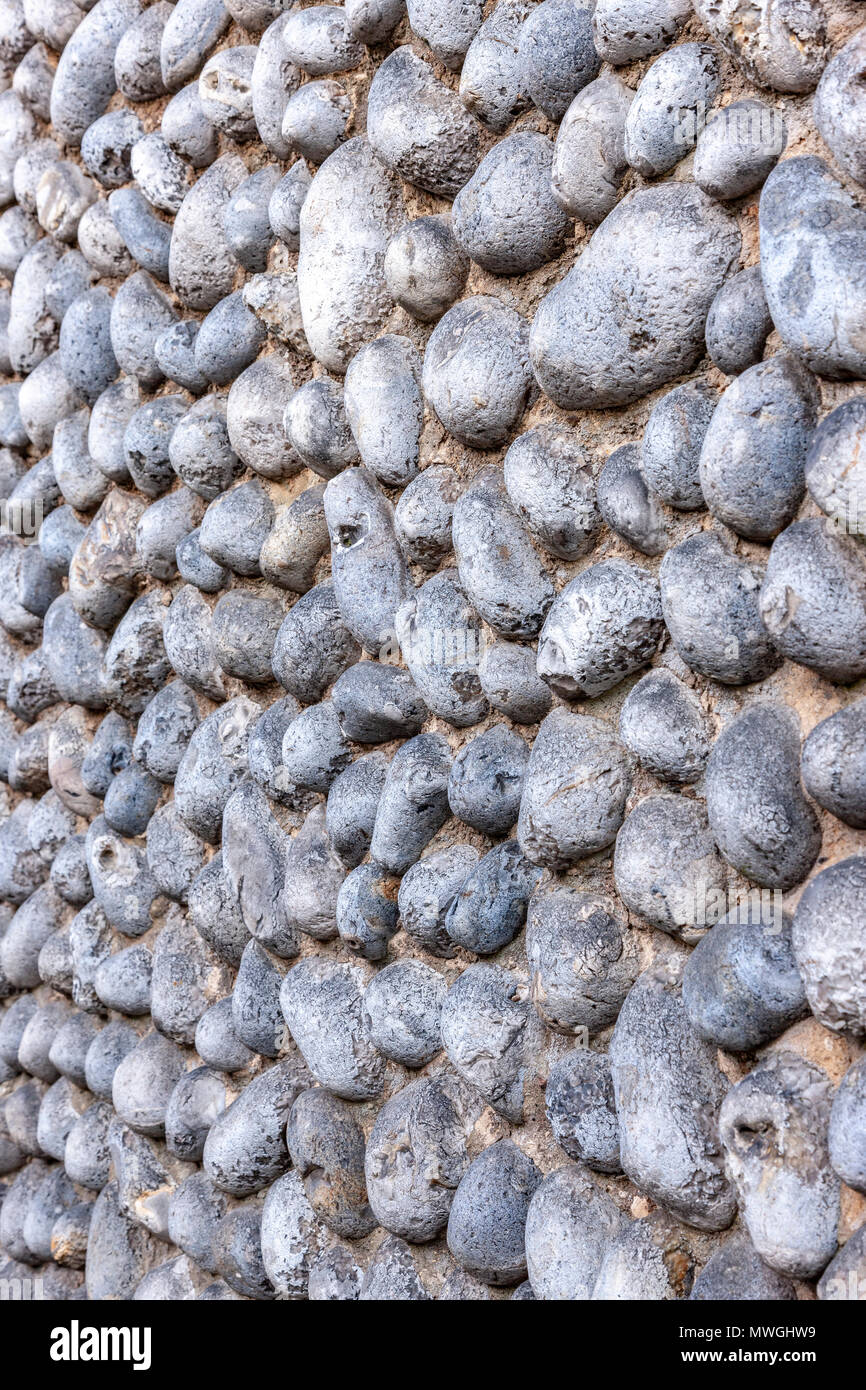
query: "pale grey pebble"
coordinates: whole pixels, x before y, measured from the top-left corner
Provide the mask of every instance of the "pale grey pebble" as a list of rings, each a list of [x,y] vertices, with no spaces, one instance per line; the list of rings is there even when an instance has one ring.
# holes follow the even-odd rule
[[[825,162],[812,156],[798,156],[781,161],[768,177],[761,194],[759,209],[760,254],[763,283],[772,320],[784,345],[813,371],[831,379],[862,377],[866,371],[866,352],[857,333],[863,310],[863,267],[866,256],[866,212],[833,176]]]
[[[136,530],[136,549],[145,572],[155,578],[166,580],[173,579],[178,572],[176,556],[178,547],[202,519],[204,507],[203,501],[184,486],[157,500],[143,513]]]
[[[103,113],[116,88],[114,61],[117,48],[123,34],[140,13],[139,0],[99,0],[78,25],[63,50],[55,73],[50,102],[51,124],[67,143],[77,147],[89,125]],[[81,74],[87,72],[87,83],[81,81]]]
[[[823,512],[850,534],[861,536],[866,532],[866,473],[860,461],[861,444],[866,426],[866,399],[862,396],[855,396],[834,409],[821,421],[812,438],[805,462],[806,483],[810,494]]]
[[[523,857],[516,840],[508,840],[490,850],[468,874],[449,908],[445,921],[446,931],[455,943],[480,955],[492,955],[514,939],[524,925],[528,902],[541,877],[542,871]]]
[[[550,869],[561,869],[612,844],[623,818],[631,781],[631,760],[607,723],[591,716],[573,714],[560,706],[545,717],[536,736],[527,769],[518,822],[518,840],[527,858]]]
[[[342,372],[361,343],[381,327],[394,306],[384,282],[384,256],[389,239],[402,223],[404,209],[399,180],[376,156],[367,140],[359,137],[347,142],[329,158],[313,180],[300,212],[300,249],[296,274],[304,330],[311,350],[327,369]],[[341,247],[339,258],[333,255],[336,246]]]
[[[593,15],[593,35],[596,48],[602,59],[617,67],[659,52],[674,40],[692,12],[691,0],[598,0]]]
[[[154,351],[154,343],[159,334],[176,320],[176,314],[169,300],[144,270],[139,270],[129,277],[119,289],[113,301],[110,324],[111,345],[119,366],[127,375],[134,376],[145,390],[151,390],[162,381],[163,373],[157,362]]]
[[[493,9],[472,40],[461,68],[459,93],[463,106],[496,132],[504,131],[512,119],[531,103],[522,78],[519,44],[521,33],[530,10],[526,0],[505,0]]]
[[[95,465],[87,450],[87,442],[89,426],[89,412],[84,409],[58,422],[55,427],[52,445],[52,459],[55,477],[66,502],[80,511],[92,511],[103,499],[108,489],[109,481]]]
[[[388,288],[395,301],[420,321],[435,321],[449,308],[462,292],[468,275],[469,259],[455,240],[448,219],[443,216],[426,216],[411,220],[389,241],[384,262],[384,273]]]
[[[148,202],[155,208],[167,213],[177,213],[190,186],[190,168],[169,145],[161,133],[154,131],[138,140],[133,146],[130,161],[132,175]]]
[[[251,727],[262,711],[259,705],[241,695],[230,700],[212,712],[195,730],[183,755],[175,779],[175,799],[178,810],[191,829],[208,843],[217,843],[221,831],[223,811],[230,796],[247,772],[247,743]]]
[[[607,1173],[620,1171],[619,1136],[609,1059],[604,1055],[578,1046],[566,1054],[551,1067],[545,1090],[546,1115],[555,1139],[568,1157],[583,1163],[590,1169]]]
[[[117,188],[128,182],[131,176],[131,155],[133,147],[144,134],[144,128],[137,114],[126,106],[101,116],[89,126],[82,139],[81,146],[81,158],[89,172],[106,188]]]
[[[201,548],[199,543],[200,527],[191,530],[176,546],[176,557],[178,572],[183,580],[206,593],[215,593],[228,584],[230,578],[229,571],[214,562]]]
[[[526,1258],[529,1280],[535,1298],[546,1301],[587,1300],[591,1297],[606,1250],[627,1224],[612,1198],[595,1185],[579,1165],[569,1164],[548,1174],[532,1195],[526,1221]]]
[[[428,44],[434,53],[448,68],[459,70],[474,37],[481,25],[484,6],[477,0],[459,4],[452,0],[407,0],[407,11],[412,30]]]
[[[460,1075],[477,1091],[483,1100],[512,1123],[522,1124],[524,1116],[525,1087],[535,1032],[534,1025],[535,1016],[530,1010],[526,989],[510,971],[496,965],[477,963],[466,968],[449,990],[444,1002],[441,1019],[442,1042],[452,1064]]]
[[[203,1172],[215,1187],[234,1196],[247,1196],[260,1191],[286,1170],[290,1162],[285,1136],[286,1125],[293,1105],[298,1096],[309,1084],[309,1073],[294,1060],[278,1062],[252,1079],[211,1128],[206,1139],[203,1157]]]
[[[424,415],[421,387],[421,357],[410,339],[397,335],[384,335],[360,349],[349,364],[345,375],[344,396],[345,413],[363,463],[384,485],[401,488],[417,475],[420,456],[420,438]]]
[[[174,471],[190,489],[209,502],[213,500],[228,487],[243,470],[243,466],[231,446],[227,426],[227,398],[224,394],[210,393],[193,403],[175,427],[169,443],[169,458]]]
[[[91,288],[96,277],[93,269],[79,252],[73,249],[64,253],[45,286],[45,304],[49,312],[59,323],[74,300]]]
[[[198,93],[204,115],[217,129],[237,142],[245,141],[257,135],[252,105],[252,72],[257,50],[254,45],[240,45],[219,51],[206,61],[200,73],[198,81]]]
[[[247,482],[243,482],[214,498],[206,508],[198,542],[202,548],[214,561],[235,573],[247,577],[256,577],[259,573],[259,551],[273,523],[274,509],[269,494],[257,477]]]
[[[462,1178],[450,1210],[447,1231],[448,1248],[465,1270],[491,1285],[501,1287],[518,1283],[526,1274],[525,1226],[530,1202],[543,1177],[531,1158],[509,1139],[501,1139],[487,1147],[472,1163]]]
[[[345,141],[353,108],[352,100],[342,83],[332,79],[305,82],[288,100],[283,115],[281,129],[283,139],[289,150],[314,164],[322,164]]]
[[[367,1027],[374,1046],[385,1056],[410,1068],[423,1066],[432,1059],[441,1048],[439,1020],[448,985],[441,974],[417,959],[395,961],[376,974],[364,993],[364,1008]]]
[[[455,946],[445,927],[445,920],[451,904],[470,871],[478,863],[479,853],[474,847],[462,843],[432,851],[412,865],[401,878],[398,894],[398,906],[402,928],[424,949],[434,956],[445,958],[455,955]]]
[[[205,942],[212,947],[219,957],[236,967],[239,963],[245,946],[250,938],[241,911],[237,896],[231,892],[223,867],[221,850],[203,867],[188,889],[188,909],[190,922]]]
[[[786,20],[778,15],[774,6],[760,5],[748,27],[740,23],[736,0],[694,0],[695,13],[712,36],[733,59],[746,77],[757,84],[777,91],[799,93],[811,91],[816,85],[827,60],[826,25],[824,11],[818,0],[805,0]]]
[[[283,894],[287,916],[299,930],[317,940],[332,940],[338,932],[337,911],[339,892],[351,864],[341,856],[328,822],[326,805],[318,802],[307,815],[301,827],[289,845],[284,862]],[[378,761],[374,754],[368,775],[375,796],[375,777]],[[384,780],[384,766],[380,775]],[[363,851],[354,861],[363,857]]]
[[[362,1100],[377,1096],[382,1091],[385,1062],[372,1043],[363,1018],[362,986],[365,981],[362,967],[309,956],[292,968],[285,977],[280,994],[281,1008],[292,1037],[316,1080],[334,1094],[346,1100]]]
[[[431,464],[403,490],[395,509],[395,526],[404,553],[409,561],[427,570],[434,569],[451,550],[451,528],[454,504],[461,492],[461,482],[454,470],[444,464]]]
[[[150,498],[158,497],[170,487],[176,477],[169,458],[169,446],[172,433],[189,407],[187,399],[180,395],[167,394],[141,405],[132,414],[123,437],[124,458],[128,472],[136,488]]]
[[[194,692],[180,680],[174,680],[158,691],[146,705],[139,718],[132,750],[135,757],[152,775],[167,783],[173,782],[189,740],[201,721]]]
[[[122,277],[131,273],[135,265],[114,223],[106,200],[98,200],[87,208],[81,218],[78,228],[78,247],[96,274],[101,276]]]
[[[410,183],[440,197],[453,198],[474,172],[480,156],[479,137],[480,128],[455,93],[436,77],[431,66],[404,45],[391,53],[377,69],[368,94],[367,128],[370,145],[381,160]]]
[[[481,692],[478,667],[483,641],[480,620],[457,581],[457,572],[447,568],[426,581],[412,598],[406,600],[397,611],[395,621],[396,635],[402,655],[424,702],[430,710],[456,727],[465,727],[478,723],[487,712],[487,704]]]
[[[866,34],[861,27],[831,59],[824,70],[813,100],[812,111],[817,130],[840,167],[861,185],[866,184],[866,160],[857,133],[866,112],[859,77],[866,52]]]
[[[323,1252],[311,1261],[307,1287],[307,1296],[310,1301],[353,1301],[358,1299],[363,1278],[363,1274],[347,1246],[337,1245]]]
[[[535,652],[529,647],[509,642],[485,643],[478,671],[479,679],[483,693],[491,706],[519,724],[535,724],[545,717],[552,705],[550,686],[537,675]]]
[[[591,566],[570,582],[554,599],[538,640],[537,672],[564,698],[593,697],[603,693],[649,662],[661,644],[665,628],[658,582],[650,573],[624,560],[612,559]]]
[[[801,770],[804,788],[815,801],[845,823],[859,829],[866,828],[866,702],[861,700],[839,710],[815,726],[803,743]]]
[[[210,381],[218,385],[227,385],[255,360],[266,336],[266,331],[257,316],[247,307],[241,289],[228,295],[212,308],[200,325],[195,342],[194,354],[197,370]]]
[[[805,992],[793,953],[790,919],[775,906],[750,900],[719,919],[698,944],[686,964],[683,977],[683,1002],[696,1031],[708,1041],[733,1052],[749,1052],[771,1040],[808,1013]]]
[[[343,732],[353,741],[370,744],[420,733],[427,711],[425,705],[407,672],[398,668],[370,661],[357,663],[339,676],[332,690],[332,699]]]
[[[205,864],[206,846],[182,821],[173,803],[169,801],[160,806],[151,817],[146,829],[148,863],[162,893],[176,901],[186,904],[192,883]]]
[[[241,1040],[234,1027],[232,997],[230,996],[207,1008],[197,1022],[195,1037],[195,1049],[204,1063],[224,1072],[231,1073],[244,1069],[252,1062],[254,1054]]]
[[[725,685],[740,685],[764,679],[781,665],[780,649],[773,633],[764,623],[760,598],[765,575],[761,568],[733,554],[716,531],[692,535],[666,551],[659,573],[663,616],[676,650],[691,669]]]
[[[339,383],[326,376],[309,380],[296,390],[285,406],[284,425],[286,437],[306,466],[326,479],[333,478],[349,464],[359,460],[358,446],[351,432],[345,410],[343,389]]]
[[[835,1032],[847,1032],[858,1038],[866,1035],[866,994],[863,983],[862,958],[864,947],[862,920],[858,907],[866,877],[866,858],[853,855],[823,870],[808,884],[801,897],[794,915],[793,928],[794,951],[811,1010],[821,1024]]]
[[[534,270],[561,254],[569,227],[569,219],[552,195],[550,179],[554,145],[545,135],[523,130],[500,140],[481,162],[474,174],[458,193],[452,208],[452,231],[457,243],[474,262],[495,275],[518,275]]]
[[[503,444],[535,396],[536,388],[529,360],[529,334],[527,324],[517,312],[491,296],[473,296],[454,305],[437,324],[428,341],[424,359],[423,382],[425,396],[444,427],[462,443],[472,448],[491,449]]]
[[[618,832],[613,861],[614,878],[618,894],[628,910],[663,931],[690,944],[698,940],[719,914],[727,879],[725,868],[716,848],[703,803],[686,797],[669,793],[644,797],[629,813]]]
[[[272,239],[268,211],[269,201],[280,176],[277,166],[266,165],[240,184],[223,210],[223,223],[229,245],[238,262],[251,272],[264,271],[267,267],[268,253]]]
[[[388,1236],[380,1244],[363,1277],[358,1297],[359,1301],[428,1301],[431,1297],[421,1280],[408,1245],[398,1237]]]
[[[346,9],[348,26],[353,36],[363,44],[368,45],[379,43],[389,37],[405,13],[405,0],[347,0]]]
[[[241,461],[261,476],[276,481],[283,481],[300,471],[302,462],[286,435],[283,427],[284,413],[294,387],[294,381],[290,362],[280,352],[274,352],[250,364],[232,383],[228,394],[226,419],[229,441]],[[279,559],[285,558],[280,546]]]
[[[772,1268],[786,1276],[799,1279],[816,1279],[836,1252],[840,1202],[840,1183],[831,1166],[826,1144],[833,1088],[825,1072],[813,1063],[787,1050],[765,1056],[756,1068],[727,1092],[719,1114],[719,1133],[745,1227],[759,1256]]]
[[[760,617],[778,653],[838,684],[850,684],[866,673],[866,595],[863,553],[858,542],[824,519],[811,518],[793,522],[774,540],[758,599]]]
[[[533,536],[551,554],[562,559],[573,560],[588,552],[594,544],[601,526],[601,520],[596,502],[594,481],[586,457],[575,439],[566,430],[537,427],[517,437],[506,453],[503,468],[504,481],[511,501],[526,521]]]
[[[704,437],[699,466],[701,486],[709,511],[738,534],[750,540],[768,542],[794,519],[806,489],[804,470],[806,456],[817,419],[820,395],[817,381],[794,356],[779,354],[746,370],[731,383],[721,397]]]
[[[140,389],[135,378],[122,377],[103,392],[92,407],[88,429],[88,450],[95,464],[113,483],[128,484],[131,480],[126,463],[123,443],[127,425],[140,403]]]
[[[346,469],[329,482],[324,495],[324,508],[331,544],[331,565],[333,589],[344,623],[358,643],[372,656],[394,641],[396,612],[413,591],[411,581],[395,530],[393,506],[365,467]]]
[[[387,958],[388,943],[398,929],[397,880],[374,862],[358,865],[346,876],[340,886],[336,902],[336,924],[339,935],[350,951],[370,961],[378,962]]]
[[[172,150],[191,164],[194,169],[206,168],[217,156],[218,146],[216,131],[204,114],[199,97],[197,83],[193,82],[176,93],[168,103],[161,117],[160,133]]]
[[[283,43],[283,32],[291,17],[291,7],[282,13],[272,14],[258,43],[251,81],[253,113],[259,137],[270,151],[280,159],[287,159],[291,152],[289,145],[282,132],[282,119],[288,99],[297,89],[302,79],[302,71],[290,60]]]
[[[160,60],[161,41],[166,23],[174,8],[164,0],[158,1],[145,10],[126,29],[117,46],[114,57],[115,78],[118,90],[129,100],[137,102],[149,101],[163,94],[166,89],[163,82]]]
[[[304,789],[326,793],[334,779],[351,762],[351,748],[340,727],[338,718],[332,702],[326,700],[303,709],[289,725],[284,733],[282,746],[283,774],[286,783]]]
[[[268,217],[271,230],[291,250],[298,250],[300,237],[300,212],[312,180],[307,166],[303,159],[297,159],[273,190],[268,203]]]
[[[533,8],[520,30],[519,43],[520,80],[530,100],[552,121],[560,121],[577,93],[598,75],[601,59],[594,43],[592,3],[573,3],[569,0],[545,0],[544,4]]]
[[[370,851],[373,860],[391,873],[401,875],[420,858],[421,852],[448,818],[447,786],[451,763],[450,748],[442,735],[426,732],[401,745],[391,762],[379,802]]]
[[[0,216],[0,269],[7,276],[13,276],[26,253],[38,241],[40,229],[36,219],[19,207],[13,207]]]
[[[469,1164],[462,1118],[450,1096],[434,1078],[423,1077],[408,1083],[382,1106],[376,1118],[366,1146],[365,1170],[369,1202],[378,1223],[391,1233],[418,1244],[429,1241],[445,1228],[456,1189]]]
[[[805,879],[820,853],[822,835],[817,816],[803,793],[800,777],[800,729],[797,714],[783,703],[760,702],[736,715],[722,730],[712,748],[706,770],[707,809],[714,838],[726,860],[756,884],[786,892]]]
[[[350,70],[358,66],[363,58],[363,47],[349,29],[348,18],[342,6],[319,4],[304,10],[294,10],[282,31],[284,46],[289,59],[310,76],[319,77]]]
[[[866,1066],[861,1058],[852,1065],[844,1075],[833,1100],[828,1135],[830,1159],[834,1169],[848,1186],[860,1192],[866,1191],[866,1146],[863,1141],[866,1134]]]
[[[710,196],[723,200],[737,198],[759,188],[784,151],[787,140],[787,131],[784,119],[779,111],[754,97],[732,103],[711,117],[698,136],[693,168],[695,182]]]
[[[196,340],[200,327],[195,318],[183,318],[176,324],[172,324],[154,339],[153,354],[165,376],[197,397],[207,390],[207,380],[196,365]]]
[[[344,624],[332,583],[323,583],[315,586],[299,598],[284,619],[276,639],[272,656],[274,674],[283,687],[297,699],[309,704],[321,698],[328,686],[360,657],[360,647]]]
[[[707,352],[715,365],[729,376],[734,376],[759,362],[768,336],[773,327],[763,288],[760,266],[756,265],[738,273],[725,282],[713,301],[707,320],[706,331]]]
[[[172,289],[186,307],[195,311],[209,311],[233,289],[237,263],[226,238],[222,222],[222,211],[237,188],[248,176],[246,165],[237,153],[226,153],[211,163],[186,195],[173,223],[169,259],[169,278]]]
[[[449,775],[448,798],[452,813],[483,834],[494,836],[505,834],[516,822],[529,750],[524,740],[505,725],[493,726],[466,744],[456,756]]]
[[[276,1058],[280,1053],[286,1041],[285,1023],[280,1009],[280,992],[284,976],[257,940],[250,940],[245,947],[239,964],[232,994],[232,1023],[237,1037],[252,1052],[265,1057]]]
[[[619,735],[626,747],[637,756],[643,766],[664,781],[687,784],[697,781],[701,777],[710,749],[709,724],[697,694],[670,672],[661,667],[647,673],[632,687],[621,708],[618,727]]]
[[[693,1030],[682,1001],[680,989],[685,953],[677,947],[644,972],[630,991],[619,1014],[609,1047],[620,1138],[622,1168],[639,1189],[687,1224],[711,1231],[728,1228],[736,1212],[736,1195],[726,1175],[717,1132],[718,1109],[728,1090],[728,1081],[719,1068],[717,1049],[703,1041]],[[702,1104],[695,1107],[694,1096],[700,1095]]]
[[[544,393],[564,410],[625,405],[691,370],[703,353],[706,317],[715,294],[739,259],[741,236],[733,217],[691,184],[670,182],[631,192],[610,212],[571,271],[540,301],[530,332],[529,349],[535,374]],[[641,304],[639,337],[625,330],[613,307],[625,284]]]
[[[94,978],[94,987],[100,1000],[105,1006],[132,1017],[149,1014],[151,1005],[151,989],[152,955],[146,946],[136,945],[121,950],[108,957],[97,969]]]
[[[694,1259],[688,1238],[663,1211],[632,1222],[611,1244],[605,1253],[592,1295],[593,1301],[619,1301],[627,1299],[646,1301],[681,1300],[690,1286],[694,1272]]]
[[[310,358],[311,354],[304,327],[296,272],[291,270],[255,274],[243,287],[243,301],[255,315],[272,338],[290,347],[304,359]]]
[[[691,1300],[730,1301],[794,1301],[797,1297],[795,1287],[791,1280],[774,1270],[762,1260],[746,1235],[736,1233],[713,1253],[697,1277],[689,1296]]]
[[[598,479],[597,492],[598,511],[609,527],[636,549],[647,555],[662,554],[666,548],[667,530],[664,513],[658,499],[648,486],[643,470],[640,447],[636,445],[623,445],[609,456]]]
[[[720,65],[716,51],[711,44],[685,43],[671,48],[656,59],[640,83],[625,121],[625,152],[628,163],[646,178],[654,178],[669,171],[694,148],[706,108],[714,102],[721,85]]]
[[[526,945],[530,974],[530,997],[544,1025],[562,1034],[597,1034],[613,1023],[640,970],[638,944],[608,899],[580,890],[574,882],[560,879],[537,889],[529,905]]]
[[[327,796],[326,819],[328,842],[343,864],[350,869],[358,865],[369,850],[379,800],[387,772],[387,758],[378,752],[355,759],[332,783]]]
[[[282,773],[282,740],[285,730],[300,711],[300,706],[293,696],[286,695],[269,706],[253,725],[248,745],[248,765],[250,774],[266,793],[271,800],[290,805],[294,803],[294,790],[290,784],[287,788]]]

